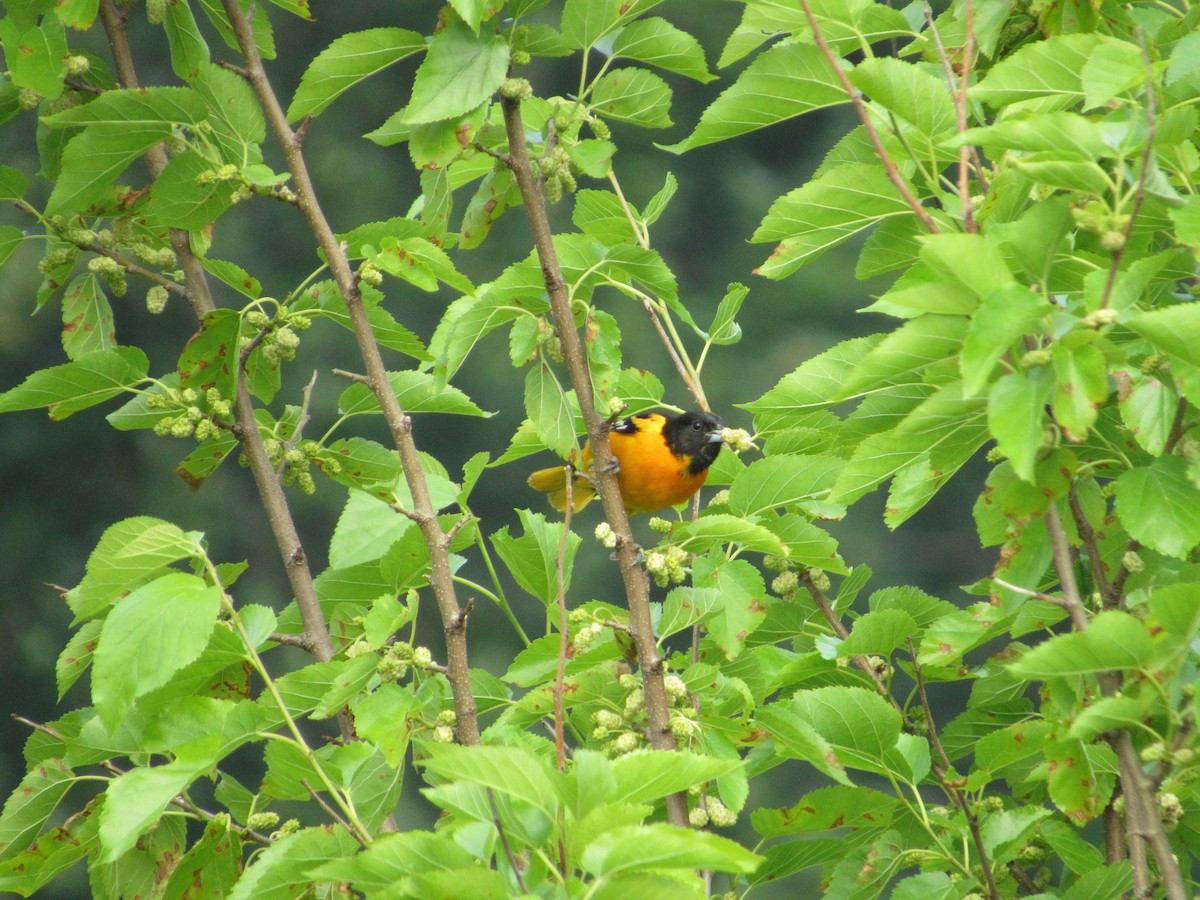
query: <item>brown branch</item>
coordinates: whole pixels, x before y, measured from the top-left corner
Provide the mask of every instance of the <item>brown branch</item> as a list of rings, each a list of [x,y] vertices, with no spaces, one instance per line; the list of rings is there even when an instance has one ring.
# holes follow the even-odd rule
[[[1087,612],[1084,606],[1076,577],[1067,536],[1054,502],[1049,505],[1045,518],[1052,549],[1054,566],[1063,592],[1062,602],[1057,603],[1069,612],[1073,627],[1078,631],[1086,630],[1089,623]]]
[[[518,861],[511,847],[504,829],[492,789],[488,787],[486,791],[495,826],[499,835],[503,849],[508,860],[517,884],[523,895],[528,895],[528,889],[524,881]]]
[[[607,520],[617,536],[616,554],[630,612],[630,624],[645,690],[650,744],[658,750],[676,750],[676,741],[670,729],[670,707],[664,685],[663,661],[658,651],[651,616],[648,576],[639,561],[640,552],[633,538],[616,479],[606,420],[595,410],[592,385],[583,349],[573,318],[570,302],[556,253],[544,196],[533,173],[521,115],[520,100],[502,97],[501,104],[509,142],[510,166],[522,196],[569,374],[587,430],[594,460],[592,471]],[[683,794],[672,794],[666,799],[669,821],[681,827],[688,827],[687,799]]]
[[[222,0],[246,65],[246,77],[256,94],[270,128],[284,154],[295,188],[298,209],[302,212],[325,257],[343,298],[364,363],[369,385],[376,396],[400,456],[403,473],[413,499],[413,510],[430,554],[430,581],[439,609],[447,646],[447,667],[457,718],[457,739],[464,744],[479,744],[477,710],[470,684],[464,617],[456,595],[449,558],[447,537],[442,530],[430,498],[428,484],[413,436],[411,418],[403,411],[393,390],[344,247],[337,239],[320,206],[299,142],[269,81],[247,17],[238,0]]]
[[[924,2],[924,11],[927,22],[946,75],[947,83],[950,87],[957,118],[957,130],[961,134],[968,130],[968,123],[966,95],[974,47],[973,16],[971,0],[966,0],[964,15],[966,22],[966,40],[963,52],[964,56],[957,90],[954,89],[956,73],[937,26],[929,2]],[[969,172],[970,147],[964,142],[959,148],[958,177],[958,189],[964,229],[967,233],[977,232],[970,201]]]
[[[302,779],[301,784],[308,792],[310,796],[326,814],[358,841],[364,847],[370,843],[369,839],[364,839],[349,822],[334,809],[306,780]]]
[[[311,571],[282,486],[267,455],[258,427],[251,398],[243,378],[237,378],[234,427],[230,429],[240,443],[261,499],[304,625],[307,648],[318,661],[328,661],[335,653],[316,592]],[[184,274],[187,300],[200,321],[216,308],[204,269],[191,249],[189,234],[184,229],[170,229],[171,243]],[[111,51],[119,81],[123,88],[136,89],[139,84],[125,30],[126,20],[111,0],[100,0],[99,13]],[[152,177],[158,178],[167,165],[167,155],[160,143],[147,150],[146,157]],[[339,724],[344,739],[354,736],[352,724],[346,716],[339,714]]]
[[[1099,548],[1097,535],[1083,507],[1074,484],[1071,484],[1068,500],[1072,515],[1079,535],[1088,552],[1094,579],[1099,589],[1104,609],[1116,609],[1120,604],[1120,595],[1114,592],[1105,572]]]
[[[920,203],[900,173],[898,168],[883,145],[882,140],[872,121],[861,94],[850,81],[824,37],[808,0],[799,0],[812,30],[815,42],[849,98],[877,154],[884,165],[889,179],[918,217],[929,233],[934,234],[941,232],[927,210]]]

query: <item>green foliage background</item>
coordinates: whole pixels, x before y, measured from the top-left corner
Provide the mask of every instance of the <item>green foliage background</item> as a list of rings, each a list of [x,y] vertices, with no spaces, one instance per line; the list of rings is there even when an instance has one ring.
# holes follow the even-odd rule
[[[472,680],[456,662],[453,617],[425,596],[417,643],[447,654],[445,671],[405,656],[413,694],[391,682],[389,598],[363,597],[363,617],[334,610],[336,660],[267,680],[267,702],[214,705],[238,746],[310,713],[332,737],[339,708],[353,710],[363,742],[322,748],[319,766],[291,741],[266,742],[264,796],[285,813],[315,775],[350,823],[277,836],[241,884],[292,877],[290,854],[328,860],[319,877],[386,889],[376,866],[403,876],[390,890],[431,896],[455,877],[492,892],[530,880],[549,897],[560,864],[571,892],[663,889],[694,897],[698,866],[767,880],[796,873],[840,897],[874,897],[896,877],[898,896],[1183,894],[1200,845],[1194,743],[1200,479],[1200,317],[1195,299],[1198,9],[1161,4],[958,2],[939,12],[936,50],[920,5],[815,3],[827,32],[810,33],[811,4],[651,4],[734,64],[713,85],[677,84],[673,131],[627,129],[620,116],[665,125],[662,105],[639,106],[616,77],[591,121],[554,119],[584,189],[610,114],[622,190],[640,208],[674,171],[682,189],[651,237],[687,302],[675,305],[650,253],[584,217],[617,201],[597,192],[569,197],[551,212],[560,244],[567,267],[617,258],[683,321],[710,322],[728,283],[761,272],[740,315],[741,344],[712,347],[703,387],[730,424],[757,429],[767,459],[722,457],[716,481],[734,481],[730,495],[664,540],[695,553],[689,580],[656,608],[661,633],[678,633],[672,672],[689,673],[703,727],[685,734],[654,726],[665,683],[645,655],[650,608],[590,537],[594,508],[575,524],[575,597],[629,606],[631,623],[594,652],[575,630],[574,744],[612,703],[623,632],[640,658],[647,727],[597,723],[593,744],[616,760],[579,748],[567,773],[552,770],[552,743],[524,728],[552,715],[534,692],[511,706],[499,677],[520,649],[499,609],[477,597],[467,630]],[[227,464],[194,495],[172,475],[180,443],[108,428],[92,410],[56,424],[17,411],[47,405],[33,371],[59,364],[57,301],[31,319],[36,249],[22,245],[7,263],[0,314],[0,461],[9,521],[0,540],[4,632],[16,638],[0,673],[31,692],[13,697],[14,712],[40,722],[55,718],[50,671],[70,618],[46,578],[76,586],[68,598],[88,636],[109,640],[66,706],[94,704],[93,739],[159,742],[108,752],[133,771],[108,770],[96,865],[91,888],[106,894],[147,859],[126,854],[175,791],[190,784],[249,824],[253,805],[224,779],[211,798],[203,777],[220,757],[203,720],[174,720],[155,692],[203,653],[220,660],[221,642],[298,644],[302,612],[276,614],[293,587],[275,577],[277,552],[247,474]],[[296,118],[319,112],[303,147],[333,232],[348,232],[349,255],[411,283],[396,318],[445,352],[445,306],[474,284],[507,279],[537,305],[542,287],[525,220],[514,210],[500,220],[481,252],[452,254],[457,272],[409,221],[353,230],[403,213],[422,190],[403,144],[384,149],[361,139],[411,97],[408,127],[445,139],[458,116],[493,116],[479,138],[522,175],[512,136],[523,84],[500,78],[511,48],[483,3],[424,10],[382,41],[431,48],[338,100],[309,65],[318,49],[380,23],[372,4],[315,10],[336,32],[285,18],[270,76]],[[506,340],[456,328],[474,351],[452,382],[494,417],[417,415],[415,441],[455,478],[478,449],[500,454],[528,415],[527,443],[564,452],[574,437],[552,389],[553,352],[529,317],[512,328],[513,359],[541,353],[527,375],[510,367]],[[146,134],[178,120],[206,139],[202,93],[106,94],[95,105],[17,115],[56,86],[13,52],[37,17],[52,43],[56,18],[89,17],[87,0],[56,9],[28,0],[0,22],[11,81],[0,85],[4,163],[27,174],[96,109],[151,109]],[[508,681],[547,690],[555,622],[551,564],[558,533],[523,484],[531,458],[486,472],[471,500],[525,630],[545,636]],[[210,254],[242,265],[281,298],[317,264],[302,219],[258,199],[216,222]],[[1,817],[0,860],[12,856],[68,774],[56,755],[93,765],[91,745],[42,731],[25,748],[35,767]],[[284,330],[222,308],[179,361],[184,380],[235,383],[218,361],[242,328],[263,328],[249,365],[255,396],[266,397]],[[348,333],[315,328],[278,396],[295,403],[316,368],[312,418],[327,424],[356,391],[328,374],[358,354]],[[316,494],[291,501],[317,574],[329,533],[344,561],[372,510],[320,477]],[[176,298],[156,320],[137,302],[138,288],[116,303],[121,346],[145,348],[151,374],[172,371],[193,319]],[[637,303],[612,304],[630,384],[642,366],[667,380],[667,402],[692,405]],[[82,148],[135,139],[102,126],[64,145],[68,176],[26,194],[34,209],[106,202],[106,185],[80,181]],[[207,91],[235,75],[196,67],[182,28],[190,7],[154,0],[149,18],[166,15],[175,53],[138,60],[147,85],[183,76]],[[451,813],[432,836],[433,810],[406,782],[398,837],[384,835],[397,762],[413,739],[431,803]],[[731,840],[686,829],[689,785],[746,810]],[[390,451],[357,443],[377,481],[339,468],[334,450],[305,449],[330,478],[375,491],[397,472]],[[151,210],[183,220],[203,180],[176,155]],[[868,135],[849,112],[813,112],[736,141],[738,117],[759,101],[771,120],[846,101],[846,91],[883,136]],[[611,27],[626,14],[609,0],[568,0],[562,23],[568,40]],[[548,56],[518,70],[541,96],[572,93],[576,58]],[[483,708],[505,707],[486,747],[447,746],[449,717],[472,744],[463,691]],[[359,309],[357,280],[296,300],[295,314],[325,300]],[[227,768],[256,785],[264,759],[239,750]],[[135,14],[129,41],[164,48],[161,29]],[[167,818],[148,839],[153,849],[183,840],[178,820]],[[965,40],[972,87],[947,92]],[[230,395],[216,388],[201,401],[221,428]],[[535,145],[549,114],[536,98],[524,104]],[[98,335],[64,330],[62,345],[76,359]],[[207,246],[207,208],[188,217],[194,246]],[[409,870],[408,846],[425,848],[440,870]],[[550,195],[575,183],[539,161]],[[416,500],[412,517],[442,538],[442,524]],[[423,551],[397,542],[387,553],[401,568]],[[130,637],[166,632],[176,616],[178,647]],[[268,192],[269,170],[228,166]],[[469,546],[474,525],[445,539],[444,552]],[[374,421],[355,433],[389,445],[389,431]],[[4,723],[3,746],[18,747],[27,727]],[[487,86],[449,87],[461,65]],[[8,789],[24,769],[15,754],[0,775]],[[771,66],[789,90],[767,100]],[[593,376],[617,377],[594,347]],[[146,734],[119,732],[132,709]],[[904,43],[924,31],[921,64]],[[644,821],[662,798],[669,823]],[[659,539],[640,522],[634,532],[648,548]],[[60,657],[59,682],[83,671]],[[867,246],[841,236],[872,226]],[[479,558],[461,572],[487,583]],[[832,588],[815,563],[846,579]],[[392,744],[397,718],[414,729]],[[517,16],[544,4],[513,0]],[[158,117],[177,101],[182,119]]]

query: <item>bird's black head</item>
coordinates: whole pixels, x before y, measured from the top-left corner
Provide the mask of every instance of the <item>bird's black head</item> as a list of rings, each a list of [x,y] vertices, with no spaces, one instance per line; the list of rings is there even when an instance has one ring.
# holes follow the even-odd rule
[[[709,412],[688,412],[667,420],[664,426],[664,436],[672,452],[676,455],[690,457],[689,472],[695,476],[707,469],[715,460],[722,446],[721,430],[726,426],[721,418]]]

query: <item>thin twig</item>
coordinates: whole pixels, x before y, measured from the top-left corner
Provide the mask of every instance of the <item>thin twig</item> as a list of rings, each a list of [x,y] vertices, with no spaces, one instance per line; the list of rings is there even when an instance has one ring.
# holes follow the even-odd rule
[[[901,175],[897,166],[883,145],[882,140],[872,121],[861,94],[850,81],[825,39],[808,0],[799,0],[810,25],[815,42],[849,98],[878,156],[885,166],[888,177],[931,235],[941,232],[927,210],[920,203]]]
[[[952,62],[944,44],[930,5],[927,0],[924,4],[924,14],[944,69],[956,111],[958,133],[962,134],[968,130],[966,92],[973,48],[973,31],[971,27],[971,0],[967,0],[964,14],[967,18],[967,39],[960,75],[956,75]],[[958,189],[964,228],[967,233],[973,233],[977,230],[970,201],[968,164],[970,156],[970,147],[964,142],[959,148],[958,179]],[[959,81],[959,89],[955,90],[956,77]]]
[[[1056,603],[1066,609],[1076,630],[1083,631],[1087,629],[1089,622],[1087,612],[1083,605],[1082,598],[1076,577],[1067,536],[1055,504],[1052,502],[1047,509],[1045,520],[1052,549],[1054,566],[1063,592],[1063,601]],[[1050,598],[1050,602],[1057,602]]]
[[[695,380],[674,346],[649,298],[643,297],[643,306],[655,327],[675,366],[685,384],[703,410],[709,411],[708,403],[703,391]]]
[[[1074,614],[1080,607],[1063,597],[1057,597],[1040,591],[1024,588],[999,578],[992,577],[993,583],[1004,589],[1032,599],[1037,599],[1057,606],[1067,611],[1075,622]],[[1083,627],[1086,627],[1086,611],[1083,611]]]
[[[518,861],[511,847],[506,835],[492,789],[488,787],[486,791],[488,797],[494,823],[500,838],[501,843],[515,878],[523,896],[528,894],[528,890],[525,884]]]
[[[357,833],[356,829],[313,788],[306,779],[301,779],[301,784],[308,792],[310,796],[326,814],[341,826],[363,846],[367,846],[370,841]]]

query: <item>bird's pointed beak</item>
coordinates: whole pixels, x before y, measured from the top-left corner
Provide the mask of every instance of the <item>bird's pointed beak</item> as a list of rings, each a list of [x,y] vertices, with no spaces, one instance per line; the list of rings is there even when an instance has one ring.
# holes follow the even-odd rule
[[[723,442],[722,431],[713,431],[708,433],[708,443],[719,443]]]

